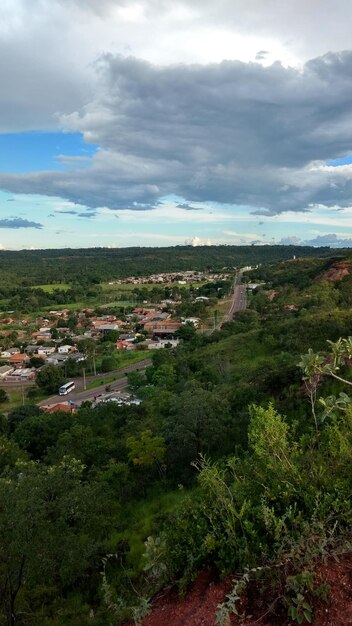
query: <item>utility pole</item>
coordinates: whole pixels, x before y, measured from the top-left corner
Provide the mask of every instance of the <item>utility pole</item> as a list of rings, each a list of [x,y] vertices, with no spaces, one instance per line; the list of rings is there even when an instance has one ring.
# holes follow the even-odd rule
[[[84,390],[86,390],[86,381],[85,368],[83,368],[83,374]]]

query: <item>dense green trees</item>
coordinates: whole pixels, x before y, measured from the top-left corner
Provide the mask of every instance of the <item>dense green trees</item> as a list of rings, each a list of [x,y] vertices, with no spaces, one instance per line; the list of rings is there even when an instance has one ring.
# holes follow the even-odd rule
[[[192,579],[196,570],[215,563],[223,573],[252,569],[244,579],[248,582],[252,573],[254,580],[259,570],[261,575],[260,594],[267,593],[269,605],[273,599],[272,609],[277,613],[290,609],[292,598],[277,592],[287,586],[287,574],[298,575],[309,568],[317,557],[329,550],[339,549],[344,545],[350,545],[351,534],[352,506],[350,496],[352,484],[349,468],[352,458],[352,409],[342,410],[322,426],[318,437],[310,429],[310,437],[300,438],[271,404],[267,408],[252,406],[249,430],[249,449],[246,455],[231,457],[224,463],[217,465],[203,458],[199,463],[198,490],[184,501],[178,511],[171,515],[158,540],[158,547],[150,557],[149,568],[158,560],[164,583],[166,571],[171,579],[182,575],[184,583]],[[230,601],[222,607],[220,624],[229,623],[229,614],[237,606]]]
[[[230,419],[230,410],[227,402],[213,391],[206,390],[194,381],[187,384],[182,392],[172,402],[169,414],[165,420],[163,430],[167,446],[168,462],[176,474],[180,471],[185,474],[189,473],[190,464],[197,459],[200,453],[216,453],[219,448],[223,450]]]
[[[194,339],[196,335],[196,329],[193,323],[187,322],[187,323],[181,326],[176,333],[178,338],[182,339],[184,341],[190,341]]]
[[[64,382],[65,378],[63,368],[51,365],[47,365],[38,371],[36,377],[36,382],[38,386],[42,388],[49,393],[58,393],[58,389]]]
[[[0,404],[1,404],[8,401],[9,399],[8,395],[5,390],[0,388]]]
[[[115,369],[116,369],[117,365],[115,358],[112,356],[105,356],[107,357],[103,357],[101,364],[101,371],[104,373],[111,371]]]
[[[220,246],[202,247],[179,246],[172,248],[161,248],[83,249],[66,250],[64,256],[61,250],[15,251],[1,251],[0,262],[0,296],[17,298],[13,286],[28,287],[53,283],[69,283],[75,285],[75,302],[88,294],[87,288],[94,294],[99,283],[107,281],[113,278],[120,278],[134,275],[139,276],[163,272],[193,269],[197,270],[220,269],[224,267],[243,266],[272,262],[281,259],[292,259],[294,255],[302,257],[326,257],[331,255],[329,248],[313,248],[298,246]],[[51,302],[64,303],[69,301],[70,293],[57,290]],[[31,295],[42,300],[44,292],[38,289]],[[19,295],[18,303],[14,302],[13,309],[22,301]],[[296,270],[292,263],[292,274]]]
[[[81,479],[84,468],[79,461],[67,458],[58,465],[47,468],[28,462],[18,461],[0,480],[0,567],[1,609],[7,625],[12,626],[16,623],[29,623],[21,618],[24,614],[31,617],[37,611],[39,620],[44,606],[61,591],[83,583],[83,578],[88,567],[93,565],[95,556],[99,551],[104,530],[106,513],[101,497],[94,484],[83,483]]]
[[[131,372],[128,377],[131,390],[144,398],[141,406],[119,406],[111,401],[93,408],[86,402],[77,412],[45,414],[37,406],[24,406],[1,416],[0,462],[0,624],[88,626],[117,625],[131,614],[126,608],[134,603],[132,587],[149,596],[165,580],[191,581],[197,570],[210,563],[224,573],[259,567],[276,572],[263,592],[263,599],[274,589],[281,598],[287,572],[295,575],[323,550],[335,549],[348,536],[351,520],[352,403],[349,394],[352,326],[347,279],[335,284],[315,283],[325,262],[314,260],[300,266],[292,262],[255,271],[264,274],[268,284],[259,292],[250,296],[250,308],[212,335],[197,334],[181,342],[177,349],[157,351],[145,373]],[[43,388],[57,392],[65,368],[44,368],[38,374]],[[79,346],[93,371],[97,342],[87,339]],[[99,259],[92,281],[98,280],[112,259]],[[66,362],[67,376],[73,376],[73,364]],[[97,259],[87,251],[87,267]],[[132,265],[145,257],[132,253]],[[267,296],[273,288],[278,293],[271,302]],[[144,567],[154,574],[146,583]],[[288,611],[279,600],[274,609]],[[148,535],[147,560],[143,556]],[[58,259],[48,253],[53,265]]]

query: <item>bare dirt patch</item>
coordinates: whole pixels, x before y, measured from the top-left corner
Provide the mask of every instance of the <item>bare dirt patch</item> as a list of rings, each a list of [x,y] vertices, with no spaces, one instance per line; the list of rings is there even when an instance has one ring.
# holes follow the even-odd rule
[[[214,626],[216,613],[218,604],[224,601],[226,595],[231,587],[231,578],[224,581],[217,580],[213,572],[208,570],[201,573],[186,595],[182,599],[175,588],[160,594],[155,600],[152,613],[142,620],[142,626]],[[318,564],[315,568],[316,580],[317,584],[324,583],[330,586],[327,601],[308,598],[314,609],[312,626],[352,626],[352,553],[346,553],[337,559],[331,558],[325,563]],[[231,616],[231,626],[294,626],[295,622],[281,615],[274,615],[267,612],[263,605],[263,600],[271,602],[259,594],[251,593],[251,597],[243,599],[243,606],[246,606],[247,618],[241,619],[235,616]]]

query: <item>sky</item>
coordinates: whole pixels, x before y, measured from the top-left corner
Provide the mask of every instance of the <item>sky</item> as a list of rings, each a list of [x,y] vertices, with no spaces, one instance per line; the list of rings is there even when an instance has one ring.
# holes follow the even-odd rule
[[[0,15],[0,249],[151,246],[218,244],[298,244],[352,247],[352,6],[349,0],[144,0],[1,0]]]

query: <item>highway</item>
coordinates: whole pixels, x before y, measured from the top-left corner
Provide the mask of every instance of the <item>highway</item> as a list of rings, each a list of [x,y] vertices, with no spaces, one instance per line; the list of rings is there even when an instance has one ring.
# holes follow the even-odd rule
[[[235,278],[233,288],[233,293],[231,303],[229,308],[227,312],[223,317],[221,321],[217,324],[213,331],[220,330],[222,325],[227,322],[232,321],[234,314],[239,311],[245,310],[247,306],[246,293],[246,289],[245,285],[241,284],[241,272],[238,272]]]
[[[93,400],[95,396],[105,392],[107,384],[105,383],[99,386],[89,390],[84,390],[84,382],[82,378],[77,378],[73,379],[77,388],[66,396],[54,395],[38,403],[38,406],[44,406],[66,401],[68,400],[79,403],[85,400]],[[92,382],[100,379],[104,380],[113,376],[124,376],[115,381],[108,383],[110,389],[114,391],[121,390],[127,387],[127,377],[122,375],[131,371],[142,370],[152,364],[151,359],[145,359],[137,363],[132,364],[123,368],[104,374],[98,374],[96,377],[92,376],[86,378],[86,383],[87,385]]]
[[[246,289],[245,285],[240,284],[236,284],[234,287],[233,296],[229,310],[222,320],[222,323],[232,320],[235,313],[246,309]]]
[[[82,401],[89,400],[93,401],[95,397],[103,393],[105,393],[107,384],[103,384],[93,389],[77,392],[76,391],[72,392],[67,395],[63,396],[58,395],[52,396],[38,403],[38,406],[43,406],[50,405],[62,402],[70,401],[76,403],[81,403]],[[118,391],[122,390],[126,388],[128,384],[127,377],[123,377],[109,384],[110,391]]]
[[[148,366],[152,364],[151,359],[145,359],[131,365],[127,365],[123,368],[121,368],[106,373],[89,376],[86,376],[86,384],[87,386],[91,383],[100,379],[105,380],[103,379],[109,378],[115,376],[120,376],[125,373],[141,369],[144,369]],[[76,386],[76,390],[84,390],[84,381],[82,377],[73,379]]]
[[[95,375],[86,376],[86,385],[88,385],[92,382],[96,380],[102,379],[106,379],[107,377],[118,376],[127,372],[142,369],[148,366],[152,363],[151,359],[145,359],[136,363],[114,370],[110,372]],[[1,387],[17,388],[21,388],[27,386],[31,386],[35,383],[34,379],[27,380],[26,378],[22,380],[14,381],[1,381]],[[77,389],[84,389],[84,381],[82,376],[78,378],[71,378],[75,383]]]

